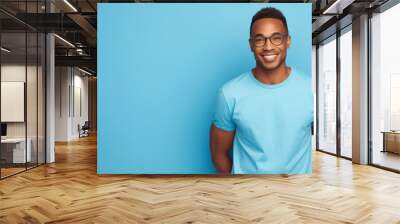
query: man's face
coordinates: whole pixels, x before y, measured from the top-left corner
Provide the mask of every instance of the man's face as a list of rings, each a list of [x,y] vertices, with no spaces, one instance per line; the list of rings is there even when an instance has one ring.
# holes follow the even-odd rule
[[[287,49],[290,47],[291,40],[283,23],[281,20],[272,18],[264,18],[255,21],[252,28],[250,44],[251,49],[254,54],[257,65],[262,67],[266,70],[273,70],[277,68],[285,62]],[[263,43],[263,37],[272,37],[269,39],[265,40],[265,44],[261,47],[260,43]],[[283,37],[278,34],[284,34]]]

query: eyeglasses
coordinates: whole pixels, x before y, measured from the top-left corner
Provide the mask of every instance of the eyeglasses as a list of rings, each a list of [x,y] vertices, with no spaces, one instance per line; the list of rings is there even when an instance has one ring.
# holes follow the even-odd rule
[[[250,39],[256,47],[263,47],[266,43],[268,38],[270,41],[272,45],[278,46],[282,44],[284,40],[287,35],[288,34],[282,33],[275,33],[268,37],[267,37],[259,35],[254,38],[250,38]]]

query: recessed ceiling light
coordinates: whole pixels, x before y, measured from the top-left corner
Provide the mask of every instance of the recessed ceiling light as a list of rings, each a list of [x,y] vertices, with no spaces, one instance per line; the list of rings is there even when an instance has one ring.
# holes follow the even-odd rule
[[[56,34],[53,35],[68,45],[74,48],[75,48],[75,45],[74,45],[70,42],[60,36]]]
[[[67,1],[69,0],[64,0],[64,1],[73,11],[78,12],[78,10],[69,2]]]
[[[7,53],[10,53],[12,51],[4,47],[1,47],[1,51],[3,51]]]
[[[353,3],[356,0],[336,0],[325,10],[324,11],[322,14],[342,14],[344,9]]]
[[[78,71],[79,70],[84,73],[90,75],[91,76],[93,75],[89,72],[78,67]]]

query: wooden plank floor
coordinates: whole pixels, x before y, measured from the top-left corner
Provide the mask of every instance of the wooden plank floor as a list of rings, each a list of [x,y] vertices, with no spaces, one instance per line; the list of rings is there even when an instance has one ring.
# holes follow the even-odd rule
[[[155,176],[137,175],[96,175],[96,137],[91,137],[66,144],[56,144],[56,163],[39,167],[24,173],[0,181],[0,223],[211,223],[215,224],[230,223],[395,223],[400,223],[400,175],[368,166],[354,165],[349,161],[318,152],[313,153],[314,165],[312,175],[285,176],[281,175],[241,175],[237,176],[185,175],[159,175]]]

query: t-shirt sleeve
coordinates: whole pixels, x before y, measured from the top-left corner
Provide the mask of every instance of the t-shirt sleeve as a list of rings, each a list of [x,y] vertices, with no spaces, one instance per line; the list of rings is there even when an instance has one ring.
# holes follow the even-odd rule
[[[232,117],[233,111],[232,112],[233,105],[229,105],[229,104],[222,90],[220,89],[218,94],[215,113],[213,122],[215,126],[226,131],[233,131],[237,128],[234,122]]]

